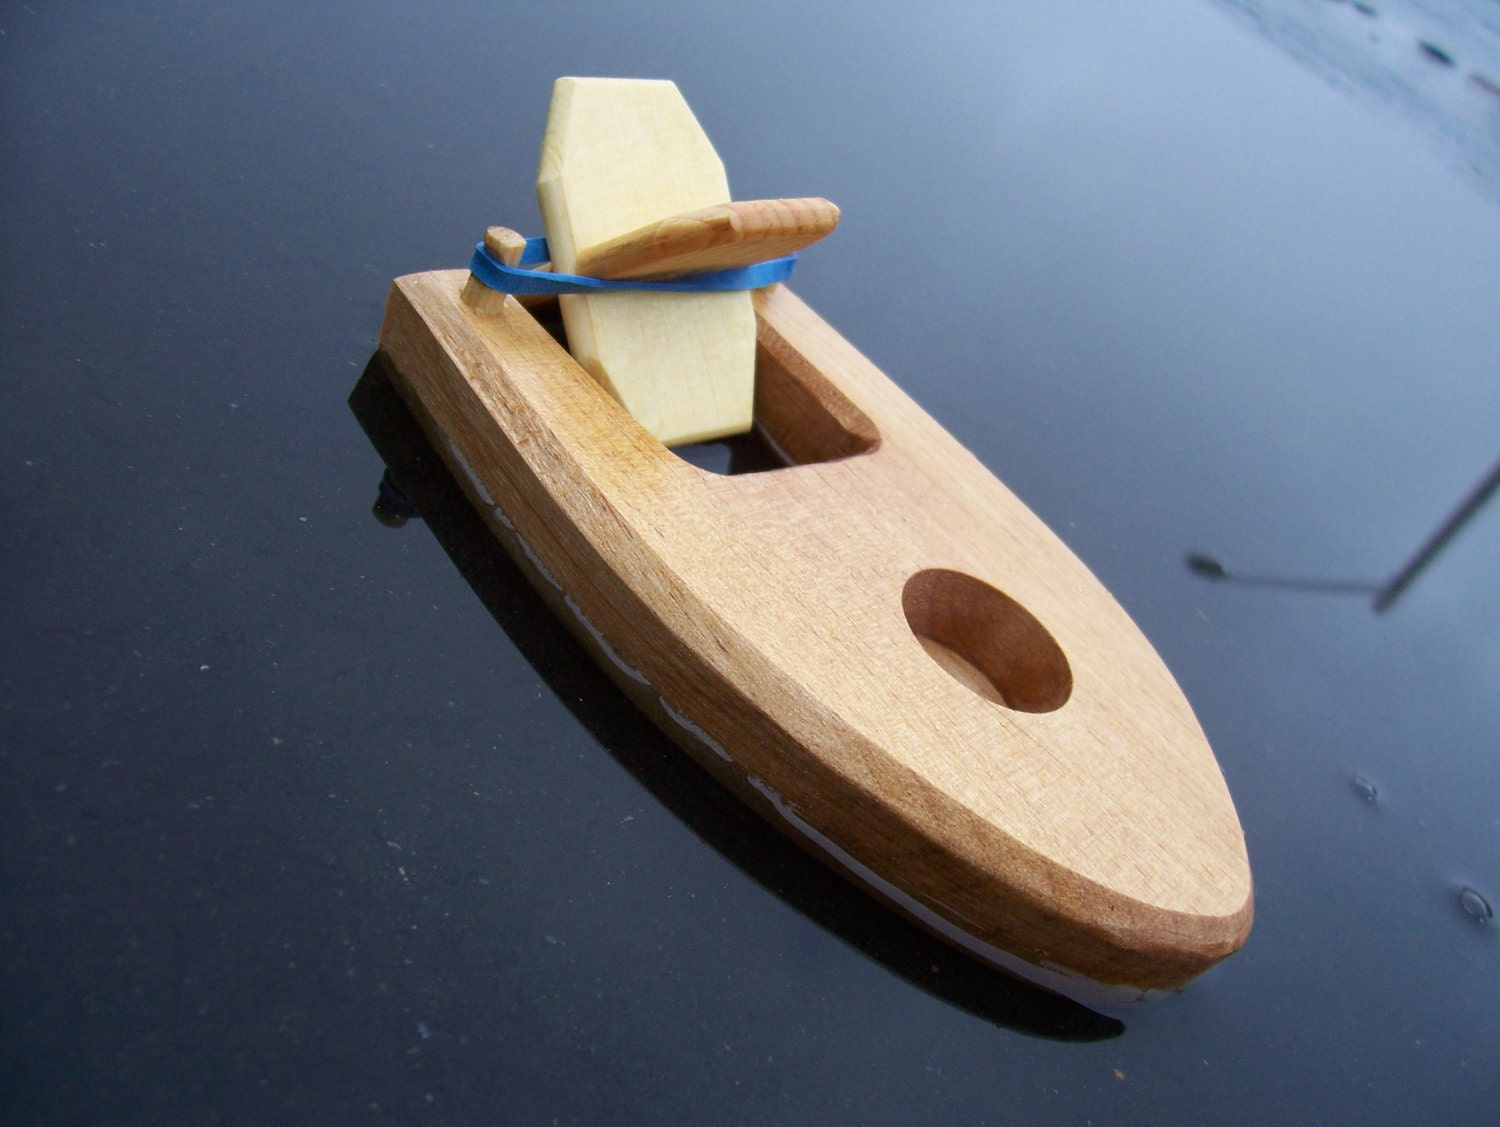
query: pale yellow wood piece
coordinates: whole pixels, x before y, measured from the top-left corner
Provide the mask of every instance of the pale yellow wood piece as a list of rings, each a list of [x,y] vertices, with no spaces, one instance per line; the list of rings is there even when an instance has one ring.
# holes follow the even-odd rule
[[[538,174],[538,198],[555,270],[577,272],[577,252],[671,216],[731,202],[723,166],[676,86],[668,81],[562,78],[555,83]],[[651,433],[669,446],[744,432],[752,423],[755,340],[755,318],[748,292],[680,294],[620,292],[562,297],[562,312],[572,355]]]
[[[520,265],[526,246],[526,237],[513,229],[501,226],[491,226],[486,229],[483,242],[486,250],[491,256],[506,266],[515,267]]]
[[[695,758],[769,818],[937,933],[1089,981],[1132,991],[1176,988],[1244,943],[1253,915],[1251,877],[1240,823],[1211,749],[1173,677],[1128,615],[1070,551],[969,453],[784,286],[756,293],[760,355],[756,419],[772,441],[803,466],[735,477],[711,475],[676,458],[630,417],[514,302],[499,317],[475,317],[458,301],[462,270],[404,277],[394,285],[380,338],[424,424],[500,540],[615,681]]]
[[[824,198],[801,198],[735,202],[674,216],[578,253],[576,271],[587,276],[608,279],[646,279],[737,268],[794,253],[831,233],[837,225],[840,209]]]
[[[507,227],[491,226],[485,232],[484,245],[490,255],[507,266],[518,266],[525,248],[526,237]],[[504,308],[507,295],[491,289],[471,274],[465,284],[462,296],[463,302],[480,315],[489,316],[497,314]],[[557,297],[551,295],[529,295],[513,295],[526,308],[536,308],[554,303]],[[551,264],[538,264],[534,269],[547,271]]]

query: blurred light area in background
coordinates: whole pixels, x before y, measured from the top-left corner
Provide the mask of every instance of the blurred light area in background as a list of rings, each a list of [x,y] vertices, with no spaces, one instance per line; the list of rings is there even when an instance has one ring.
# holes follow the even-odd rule
[[[1490,0],[1432,0],[1426,3],[1378,0],[1216,0],[1218,6],[1253,24],[1265,36],[1329,82],[1367,101],[1392,108],[1424,130],[1495,202],[1500,203],[1500,5]]]

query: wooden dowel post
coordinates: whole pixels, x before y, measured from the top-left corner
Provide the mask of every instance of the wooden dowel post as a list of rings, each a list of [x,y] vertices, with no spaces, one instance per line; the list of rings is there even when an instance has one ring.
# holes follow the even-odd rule
[[[557,300],[551,295],[508,295],[492,289],[470,273],[461,295],[462,302],[479,316],[495,316],[504,310],[506,296],[515,296],[522,305],[528,308]],[[527,239],[515,230],[500,226],[492,226],[486,229],[483,242],[486,252],[506,266],[516,267],[520,265]],[[539,264],[532,269],[547,270],[551,264]]]

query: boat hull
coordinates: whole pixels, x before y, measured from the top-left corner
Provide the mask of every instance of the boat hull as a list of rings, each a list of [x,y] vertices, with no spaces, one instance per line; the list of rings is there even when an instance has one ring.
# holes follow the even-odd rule
[[[1179,987],[1244,943],[1253,914],[1249,867],[1238,819],[1211,750],[1172,676],[1122,609],[1065,546],[969,453],[784,286],[757,293],[757,425],[793,465],[763,473],[723,477],[689,466],[639,427],[516,301],[482,314],[460,300],[467,272],[439,271],[395,280],[380,335],[402,393],[494,533],[555,611],[628,696],[697,761],[779,827],[906,915],[980,958],[1094,1005],[1118,1005]]]

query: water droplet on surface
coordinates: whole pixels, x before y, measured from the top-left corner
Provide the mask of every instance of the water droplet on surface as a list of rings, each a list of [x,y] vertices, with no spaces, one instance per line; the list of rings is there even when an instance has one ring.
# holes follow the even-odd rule
[[[1378,801],[1378,790],[1374,783],[1362,775],[1356,774],[1351,778],[1351,785],[1355,792],[1366,802],[1373,804]]]
[[[1494,910],[1486,898],[1476,890],[1468,886],[1463,886],[1458,893],[1458,900],[1465,913],[1480,923],[1486,922],[1493,918]]]

